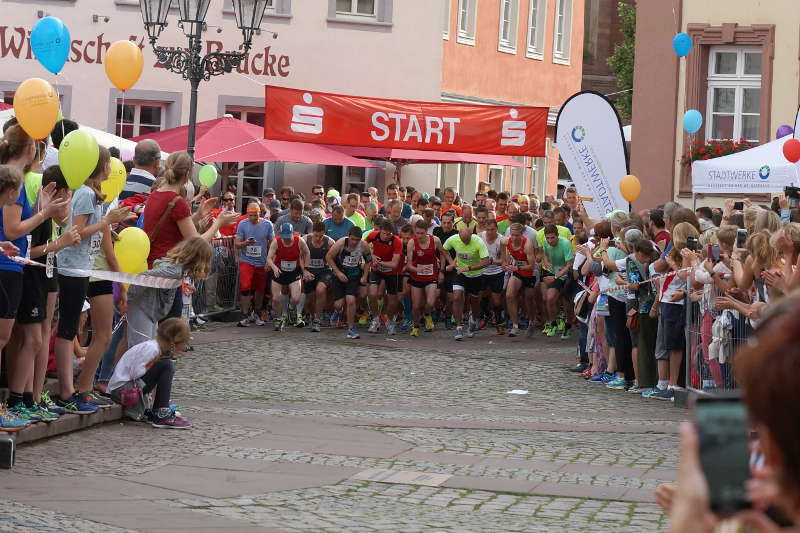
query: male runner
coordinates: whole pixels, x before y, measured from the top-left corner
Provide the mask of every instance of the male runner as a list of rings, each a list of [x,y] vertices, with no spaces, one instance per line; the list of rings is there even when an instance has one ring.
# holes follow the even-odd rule
[[[348,236],[339,240],[331,247],[326,256],[326,261],[336,276],[333,282],[334,306],[338,314],[342,313],[346,303],[345,311],[347,316],[348,330],[346,335],[347,339],[356,339],[360,338],[359,332],[355,329],[355,318],[357,303],[357,298],[362,297],[366,291],[368,268],[362,264],[362,260],[368,264],[371,260],[371,254],[368,244],[361,239],[362,233],[359,227],[353,226],[349,231]]]
[[[327,300],[328,291],[333,285],[333,273],[326,261],[326,257],[329,250],[336,242],[325,234],[326,229],[323,222],[319,221],[312,226],[312,234],[305,237],[305,241],[310,253],[310,259],[308,269],[315,278],[303,282],[303,291],[306,295],[309,308],[313,309],[312,332],[320,332],[322,315]]]
[[[544,227],[545,240],[542,247],[544,254],[542,263],[544,270],[541,275],[544,289],[545,310],[547,322],[542,332],[551,338],[561,332],[561,339],[568,339],[571,333],[570,328],[563,318],[558,318],[559,309],[561,304],[570,305],[564,297],[568,294],[570,280],[569,276],[574,258],[574,254],[570,241],[559,235],[558,227],[552,223]]]
[[[453,285],[457,275],[454,264],[449,263],[441,265],[443,276],[439,284],[440,294],[444,304],[445,314],[445,326],[448,330],[454,328],[454,323],[452,318],[453,308]],[[454,227],[455,217],[455,212],[451,211],[441,215],[441,225],[434,228],[433,235],[439,239],[441,243],[445,243],[451,237],[459,233]],[[450,251],[451,258],[455,258],[455,250]]]
[[[240,285],[240,301],[242,317],[237,326],[246,328],[252,322],[259,326],[264,326],[264,321],[257,314],[256,310],[261,310],[267,277],[265,268],[267,251],[273,238],[273,228],[271,223],[261,218],[260,208],[258,202],[250,202],[247,206],[247,219],[243,220],[238,224],[234,240],[234,247],[240,251],[239,281]],[[250,305],[254,295],[254,305],[252,309]]]
[[[483,273],[483,298],[488,298],[492,311],[492,322],[495,326],[498,335],[503,335],[505,331],[503,320],[503,294],[505,282],[505,273],[503,268],[502,243],[503,239],[498,233],[496,219],[486,219],[486,231],[479,234],[487,249],[490,261]]]
[[[462,228],[458,234],[449,238],[443,245],[444,250],[455,250],[456,256],[454,261],[449,255],[445,254],[448,262],[456,267],[457,276],[453,286],[454,299],[453,303],[454,313],[457,325],[455,340],[463,340],[463,328],[462,324],[466,299],[465,293],[469,294],[469,303],[472,311],[472,315],[469,321],[467,335],[472,338],[477,328],[475,320],[479,314],[480,308],[478,297],[481,291],[481,277],[484,267],[489,264],[490,260],[487,248],[481,238],[474,234],[472,228]]]
[[[384,295],[384,311],[389,318],[386,325],[388,335],[394,335],[396,328],[396,315],[398,311],[398,294],[402,289],[402,242],[398,236],[394,234],[394,226],[390,220],[385,219],[380,222],[379,231],[373,231],[365,240],[371,245],[372,255],[372,264],[369,276],[369,305],[373,318],[368,330],[371,333],[378,333],[380,326],[380,314],[378,310],[378,300]]]
[[[298,233],[292,231],[292,225],[286,221],[279,228],[278,237],[271,243],[267,259],[267,266],[271,269],[273,276],[271,286],[273,309],[276,317],[274,331],[281,331],[289,317],[282,313],[281,294],[289,294],[290,308],[295,310],[300,301],[301,291],[301,278],[307,280],[313,279],[313,274],[307,270],[309,259],[309,250],[304,240],[301,239]],[[295,322],[296,327],[304,327],[302,317],[298,315]]]
[[[517,222],[510,226],[510,237],[506,238],[502,249],[503,253],[502,268],[507,272],[511,273],[506,292],[507,310],[513,326],[509,332],[509,337],[516,337],[519,333],[519,302],[518,295],[521,288],[523,292],[523,305],[529,320],[529,331],[533,332],[534,298],[536,279],[535,273],[536,257],[534,242],[523,236],[523,226]]]
[[[433,319],[431,313],[438,296],[438,282],[443,276],[440,272],[440,267],[447,263],[443,256],[445,252],[438,238],[427,234],[428,225],[424,220],[419,220],[414,227],[414,237],[409,243],[407,249],[407,268],[410,273],[410,281],[413,309],[413,325],[410,336],[419,337],[420,317],[424,314],[426,332],[432,331],[434,327]]]

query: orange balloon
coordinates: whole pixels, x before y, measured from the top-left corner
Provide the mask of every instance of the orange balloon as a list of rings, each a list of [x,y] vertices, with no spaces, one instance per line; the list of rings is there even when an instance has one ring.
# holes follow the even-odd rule
[[[23,82],[15,92],[13,104],[14,112],[19,124],[28,135],[37,140],[42,140],[49,136],[59,116],[60,110],[59,98],[57,93],[47,81],[40,78],[32,78]]]
[[[626,175],[621,180],[619,185],[622,196],[630,203],[632,203],[636,201],[640,195],[641,191],[641,184],[637,177],[633,175]]]
[[[119,90],[125,91],[133,87],[138,80],[143,70],[143,54],[137,45],[131,41],[120,40],[113,43],[109,48],[106,54],[105,63],[105,70],[108,78]]]

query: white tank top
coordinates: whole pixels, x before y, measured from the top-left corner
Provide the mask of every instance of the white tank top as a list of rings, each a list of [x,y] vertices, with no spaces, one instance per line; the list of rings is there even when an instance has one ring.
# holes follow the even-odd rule
[[[501,250],[500,246],[502,238],[499,234],[493,243],[489,243],[486,236],[486,232],[481,232],[479,235],[486,245],[489,255],[489,257],[492,261],[501,259]],[[502,266],[493,264],[491,264],[484,268],[483,275],[495,275],[503,272]]]

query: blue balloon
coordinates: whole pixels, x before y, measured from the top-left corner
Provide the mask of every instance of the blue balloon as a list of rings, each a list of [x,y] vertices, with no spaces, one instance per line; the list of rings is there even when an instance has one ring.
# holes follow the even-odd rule
[[[692,109],[685,112],[683,120],[683,125],[686,132],[693,134],[700,130],[701,125],[702,127],[703,119],[702,114],[697,110]]]
[[[71,47],[71,39],[69,31],[60,19],[48,16],[38,21],[33,28],[30,38],[31,47],[37,60],[49,71],[54,74],[58,74],[66,63]]]
[[[677,33],[673,40],[673,48],[675,52],[679,57],[683,57],[687,55],[691,49],[693,44],[692,39],[688,34],[684,33]]]

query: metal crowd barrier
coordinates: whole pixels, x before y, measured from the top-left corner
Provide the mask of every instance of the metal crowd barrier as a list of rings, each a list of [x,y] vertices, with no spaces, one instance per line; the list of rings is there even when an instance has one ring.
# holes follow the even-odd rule
[[[192,298],[192,305],[195,315],[206,316],[229,312],[238,309],[238,259],[234,244],[234,236],[212,239],[213,254],[211,273],[207,279],[196,283],[197,289]]]
[[[734,356],[740,348],[754,332],[749,319],[738,311],[720,308],[717,299],[726,295],[711,283],[698,290],[691,290],[687,299],[686,328],[686,386],[690,391],[708,394],[737,389],[734,370]]]

